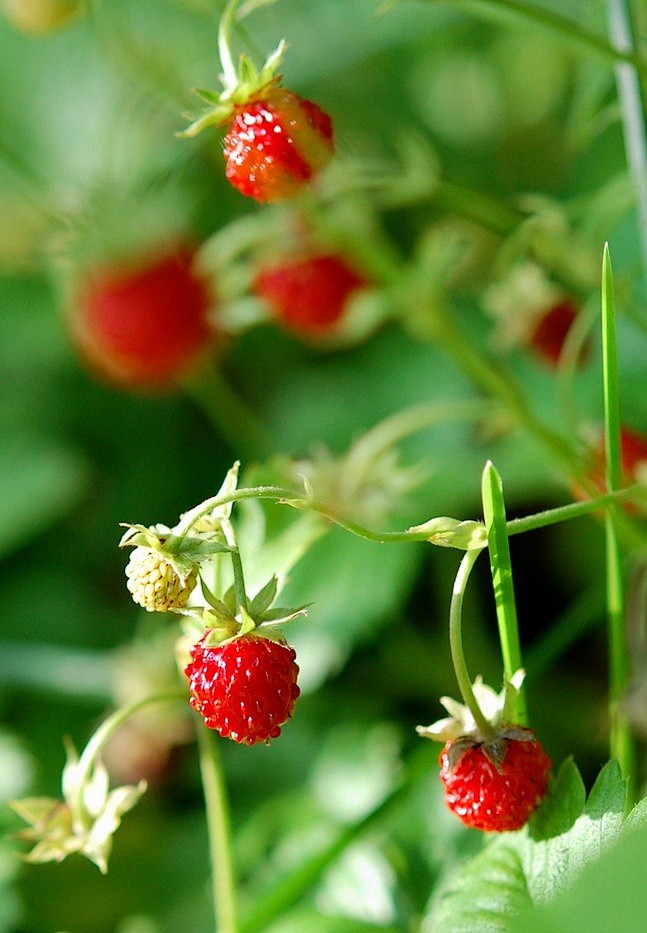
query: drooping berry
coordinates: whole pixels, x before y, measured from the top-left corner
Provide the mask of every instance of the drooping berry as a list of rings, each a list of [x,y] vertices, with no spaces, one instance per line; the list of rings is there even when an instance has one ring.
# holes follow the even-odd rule
[[[445,801],[450,810],[467,826],[487,832],[516,831],[524,826],[547,792],[551,762],[532,731],[521,727],[512,726],[499,731],[494,739],[482,742],[469,737],[447,741],[438,759],[441,767],[440,777],[445,789]]]
[[[278,737],[282,726],[291,717],[295,702],[300,692],[297,683],[298,668],[294,649],[286,644],[255,634],[250,633],[215,646],[206,645],[207,634],[191,649],[191,661],[185,669],[191,692],[190,705],[203,716],[206,726],[239,743],[250,745]]]
[[[78,290],[68,316],[70,331],[79,349],[94,371],[111,383],[124,387],[154,390],[167,388],[187,372],[214,337],[206,315],[212,303],[208,285],[194,272],[192,251],[184,246],[175,250],[143,257],[136,264],[101,268],[89,273]]]
[[[342,318],[348,302],[355,292],[366,285],[366,281],[339,256],[333,254],[300,257],[286,260],[261,268],[255,279],[254,286],[255,293],[267,302],[276,320],[288,329],[304,335],[322,333],[334,327]]]
[[[273,83],[246,102],[235,107],[224,142],[227,180],[243,194],[260,202],[276,202],[292,197],[321,171],[333,156],[333,129],[330,117],[315,104]]]
[[[190,596],[197,583],[197,566],[192,566],[186,573],[181,574],[176,565],[167,559],[159,551],[138,545],[132,552],[126,567],[127,587],[135,602],[150,612],[166,612],[185,607]]]

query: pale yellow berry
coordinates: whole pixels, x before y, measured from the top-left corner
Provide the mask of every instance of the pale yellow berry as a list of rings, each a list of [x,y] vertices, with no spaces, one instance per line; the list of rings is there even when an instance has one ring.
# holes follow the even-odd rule
[[[184,608],[197,582],[197,568],[192,568],[182,576],[173,564],[157,551],[139,545],[133,550],[126,568],[127,586],[135,602],[148,611],[164,612]]]

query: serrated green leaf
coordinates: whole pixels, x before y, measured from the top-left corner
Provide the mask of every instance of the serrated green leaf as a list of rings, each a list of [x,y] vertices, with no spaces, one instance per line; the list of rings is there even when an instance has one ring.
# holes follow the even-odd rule
[[[601,853],[618,838],[622,825],[626,788],[617,763],[613,760],[603,767],[593,787],[583,810],[567,831],[539,841],[532,840],[528,833],[520,834],[515,840],[520,852],[530,893],[535,902],[540,903],[550,900],[571,883],[588,863],[598,858]],[[557,815],[554,828],[565,825],[577,809],[581,793],[574,765],[563,766],[563,777],[556,791],[564,793],[566,799],[560,814],[560,807],[555,803]],[[531,832],[537,832],[535,823]]]
[[[511,933],[606,933],[617,930],[623,933],[645,933],[647,913],[647,887],[643,880],[647,873],[647,827],[643,826],[625,835],[599,859],[588,866],[572,886],[551,903],[525,911],[509,925]]]
[[[623,825],[623,832],[639,828],[646,824],[647,824],[647,797],[643,797],[634,807],[627,816]]]
[[[562,763],[557,774],[552,780],[548,795],[533,818],[529,830],[530,835],[534,841],[539,842],[567,832],[584,810],[586,799],[586,790],[578,768],[571,757]]]
[[[466,866],[450,879],[434,905],[427,920],[434,933],[473,933],[477,930],[481,933],[499,933],[507,928],[508,919],[531,903],[521,860],[519,854],[506,836],[495,839]]]

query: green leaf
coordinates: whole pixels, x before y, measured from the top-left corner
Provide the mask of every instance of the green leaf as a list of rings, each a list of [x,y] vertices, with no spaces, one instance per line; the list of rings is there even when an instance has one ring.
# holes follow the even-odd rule
[[[647,887],[643,880],[647,874],[647,826],[623,834],[619,842],[584,870],[573,885],[552,902],[523,912],[509,926],[512,933],[604,933],[617,929],[625,933],[644,933],[647,914]]]
[[[568,758],[562,764],[550,787],[548,795],[532,819],[529,832],[533,840],[537,842],[561,835],[569,830],[584,810],[586,799],[586,790],[580,773],[572,758]]]
[[[503,836],[494,840],[463,869],[446,883],[428,918],[429,928],[438,933],[492,933],[506,929],[507,919],[531,903],[521,860],[509,836]]]
[[[529,833],[522,833],[517,839],[530,893],[534,902],[543,902],[551,899],[570,884],[586,864],[598,858],[602,851],[616,840],[621,830],[626,796],[626,787],[616,761],[609,761],[602,769],[582,810],[581,809],[583,786],[575,765],[567,761],[561,768],[547,803],[547,815],[542,815],[540,809]],[[547,835],[552,830],[556,831],[554,835]]]

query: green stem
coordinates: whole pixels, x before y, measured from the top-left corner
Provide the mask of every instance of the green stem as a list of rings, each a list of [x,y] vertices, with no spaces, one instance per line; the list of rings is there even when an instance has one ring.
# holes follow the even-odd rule
[[[472,682],[468,672],[465,660],[462,637],[462,610],[464,594],[470,574],[476,560],[481,552],[476,550],[466,552],[461,562],[455,579],[449,613],[449,638],[451,655],[459,690],[465,704],[471,713],[482,736],[485,740],[495,735],[493,728],[481,711],[472,687]]]
[[[429,540],[426,532],[398,531],[375,531],[338,515],[323,504],[300,499],[297,491],[277,486],[260,486],[238,489],[231,493],[206,500],[195,509],[186,514],[176,528],[178,534],[187,529],[203,515],[218,507],[229,503],[251,499],[268,499],[309,511],[313,511],[356,536],[377,543],[388,543],[423,542]],[[516,519],[507,522],[508,535],[513,535],[536,530],[568,520],[599,512],[605,506],[613,502],[620,502],[644,497],[646,492],[644,484],[635,484],[624,489],[591,498],[581,502],[572,503]]]
[[[608,506],[605,512],[606,567],[607,589],[607,609],[609,652],[609,702],[611,754],[618,760],[624,777],[632,781],[632,795],[635,788],[635,750],[633,738],[621,704],[629,683],[629,661],[625,622],[623,563],[617,531],[615,508],[615,504]],[[613,278],[608,244],[604,251],[602,274],[602,339],[605,433],[606,487],[612,492],[619,488],[622,480],[619,388]]]
[[[483,472],[482,481],[482,495],[484,515],[488,539],[488,546],[500,640],[504,664],[505,680],[511,681],[515,672],[523,667],[516,607],[502,484],[501,478],[492,463],[488,462]],[[520,690],[517,696],[516,707],[516,721],[523,725],[527,725],[527,715],[524,692]]]
[[[230,548],[230,554],[234,578],[234,587],[237,606],[246,611],[249,607],[246,590],[243,566],[241,557],[233,526],[229,520],[222,519],[221,526],[227,544]]]
[[[231,847],[231,825],[224,778],[215,737],[200,721],[196,726],[199,752],[200,767],[205,803],[212,873],[212,893],[217,933],[237,933],[238,928],[237,915],[236,890]]]
[[[238,5],[239,0],[229,0],[220,18],[218,33],[218,51],[222,70],[223,82],[225,90],[235,89],[238,83],[238,77],[236,65],[232,56],[230,42],[235,10]]]
[[[105,746],[111,737],[123,723],[149,705],[175,701],[186,700],[186,691],[177,690],[150,696],[126,706],[120,708],[102,722],[86,745],[79,759],[77,787],[84,788]]]

